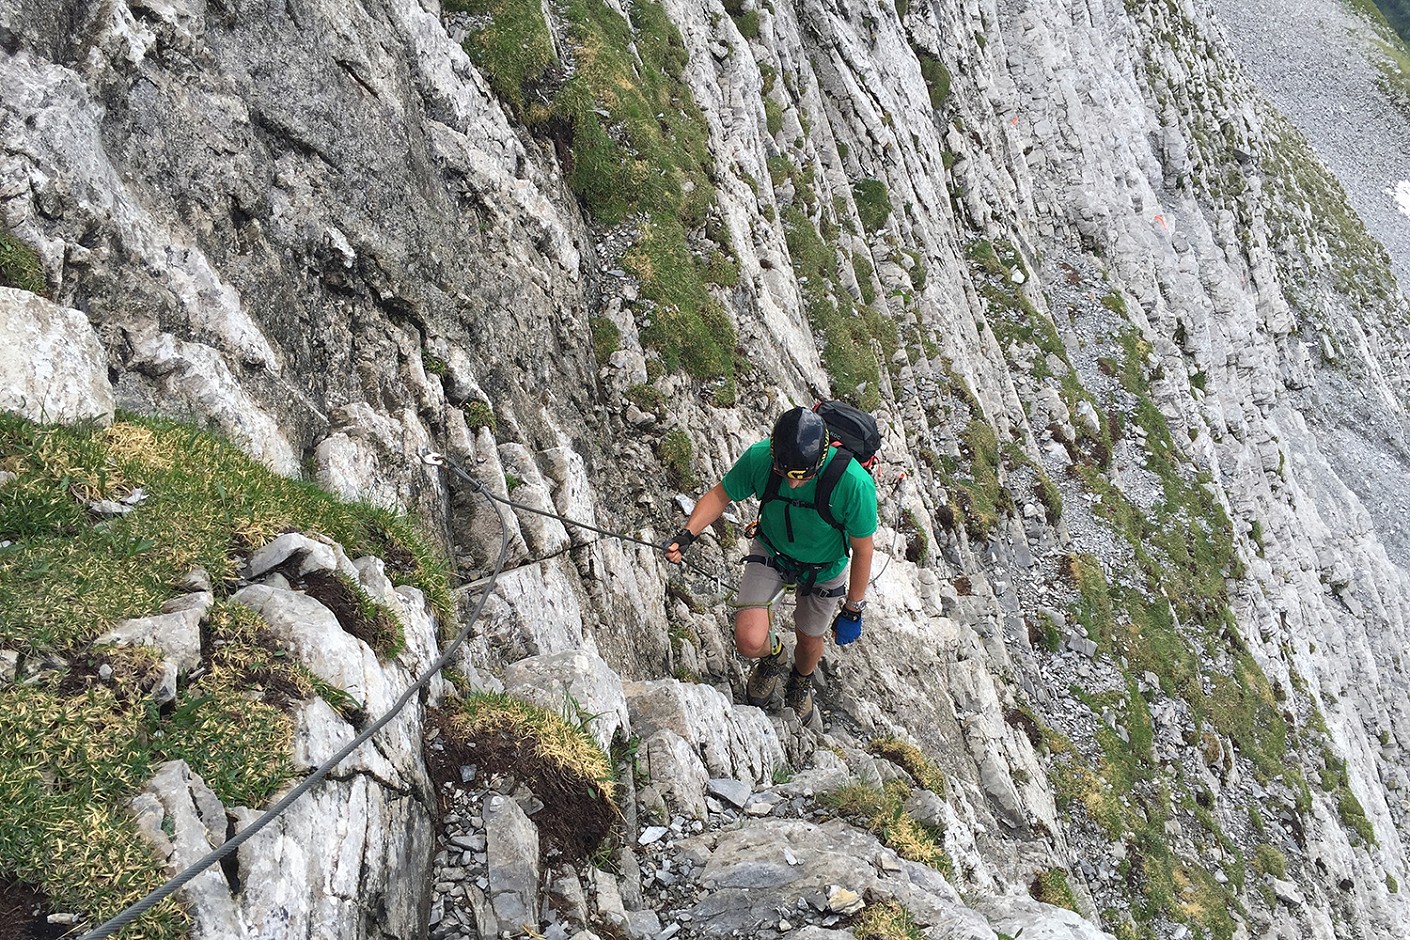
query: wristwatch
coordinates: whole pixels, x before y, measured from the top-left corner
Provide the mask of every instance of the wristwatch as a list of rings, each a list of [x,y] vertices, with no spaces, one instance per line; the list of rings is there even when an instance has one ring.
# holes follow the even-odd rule
[[[844,600],[842,607],[852,612],[860,613],[864,610],[868,602],[864,599],[859,601]]]

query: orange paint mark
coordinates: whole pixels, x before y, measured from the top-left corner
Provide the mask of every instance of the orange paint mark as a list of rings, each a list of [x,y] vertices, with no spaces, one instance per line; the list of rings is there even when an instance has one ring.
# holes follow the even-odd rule
[[[1019,121],[1019,116],[1015,115],[1010,122],[1011,126],[1016,126]]]
[[[1163,215],[1158,214],[1154,216],[1154,220],[1160,223],[1163,229],[1168,232],[1168,227],[1164,218]]]

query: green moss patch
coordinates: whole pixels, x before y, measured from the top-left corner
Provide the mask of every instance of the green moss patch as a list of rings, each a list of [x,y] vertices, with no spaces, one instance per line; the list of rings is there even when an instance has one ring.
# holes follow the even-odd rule
[[[952,82],[952,76],[949,70],[938,57],[922,49],[913,47],[926,85],[931,106],[938,110],[944,106],[950,94]]]
[[[732,377],[734,370],[734,328],[725,308],[706,290],[705,279],[709,272],[698,265],[686,246],[685,232],[677,219],[662,215],[644,223],[636,246],[628,252],[623,265],[642,282],[642,296],[656,303],[649,325],[640,332],[643,342],[659,351],[670,369],[682,368],[691,375],[701,378]]]
[[[1008,241],[977,240],[966,245],[966,256],[979,293],[985,299],[990,323],[1012,365],[1017,346],[1034,346],[1038,352],[1027,368],[1035,378],[1044,379],[1054,376],[1048,360],[1051,356],[1065,365],[1064,376],[1071,376],[1071,366],[1064,343],[1052,320],[1039,312],[1014,278],[1017,273],[1025,280],[1027,274],[1017,249]]]
[[[588,0],[572,0],[554,9],[571,50],[572,70],[556,68],[541,5],[534,0],[455,0],[485,17],[487,24],[466,40],[467,51],[497,79],[495,89],[518,107],[532,132],[553,140],[573,190],[592,219],[605,226],[634,225],[638,233],[622,264],[640,281],[642,297],[651,303],[650,325],[642,330],[643,343],[659,350],[671,368],[682,369],[697,378],[723,381],[722,402],[732,401],[736,350],[734,325],[708,285],[737,283],[738,272],[724,227],[708,224],[716,198],[706,122],[682,77],[688,58],[681,36],[659,3],[648,0],[632,3],[626,20],[610,5]],[[601,363],[619,340],[595,320],[592,346]],[[535,103],[526,105],[522,88],[533,86]]]
[[[693,446],[688,435],[679,429],[674,429],[665,435],[662,441],[659,455],[666,468],[669,481],[677,488],[683,490],[694,490],[698,485],[698,481],[692,469]]]
[[[486,76],[495,92],[521,116],[525,115],[529,96],[545,78],[550,69],[558,64],[549,29],[540,0],[445,0],[443,7],[446,13],[468,12],[477,26],[470,31],[464,44],[467,54]]]
[[[1270,114],[1267,118],[1268,142],[1260,154],[1268,201],[1268,216],[1277,242],[1299,246],[1299,254],[1314,257],[1325,251],[1330,257],[1330,267],[1324,271],[1328,282],[1321,285],[1309,282],[1309,271],[1288,271],[1289,282],[1310,287],[1329,286],[1369,313],[1379,314],[1382,308],[1405,311],[1385,248],[1370,235],[1350,203],[1340,182],[1324,167],[1299,131],[1280,115]],[[1289,296],[1296,302],[1296,293]]]
[[[1075,895],[1072,890],[1066,870],[1057,868],[1052,868],[1039,871],[1029,889],[1031,895],[1039,901],[1080,913]]]
[[[838,231],[823,219],[816,224],[797,204],[783,209],[785,236],[794,270],[802,284],[806,312],[813,329],[823,337],[823,363],[831,378],[835,397],[852,400],[866,411],[879,405],[882,364],[900,344],[894,322],[866,303],[858,304],[845,286],[842,264],[852,265],[852,258],[843,254],[837,244]],[[786,172],[795,176],[795,188],[806,185],[806,179],[785,165]]]
[[[760,21],[758,8],[746,9],[744,0],[724,0],[724,8],[733,21],[743,37],[751,41],[758,40],[761,34]]]
[[[971,538],[985,540],[992,536],[997,528],[1002,510],[1011,507],[1011,498],[999,482],[999,447],[993,428],[980,416],[970,420],[962,435],[962,453],[968,460],[970,474],[956,476],[953,496],[963,513],[965,527]]]
[[[48,286],[41,260],[36,252],[26,244],[9,233],[0,233],[0,286],[16,288],[47,296]]]
[[[873,179],[865,179],[853,184],[852,188],[859,218],[866,232],[874,233],[885,227],[886,223],[892,212],[892,208],[887,188],[881,181]]]
[[[1067,556],[1061,569],[1075,591],[1067,613],[1126,674],[1126,689],[1092,694],[1074,686],[1070,691],[1096,714],[1115,713],[1118,731],[1099,724],[1094,731],[1095,745],[1056,754],[1052,774],[1060,808],[1127,846],[1127,859],[1121,864],[1131,900],[1129,914],[1104,912],[1107,928],[1132,939],[1157,937],[1160,924],[1174,920],[1209,938],[1231,938],[1240,908],[1235,893],[1245,878],[1234,844],[1221,832],[1212,793],[1191,794],[1181,775],[1161,768],[1153,758],[1153,727],[1145,695],[1163,694],[1182,699],[1191,709],[1207,761],[1216,768],[1230,759],[1231,749],[1252,764],[1254,776],[1265,781],[1279,774],[1297,791],[1295,767],[1288,767],[1294,736],[1267,678],[1240,640],[1230,607],[1229,582],[1242,575],[1232,526],[1207,477],[1190,466],[1158,406],[1151,385],[1161,374],[1150,358],[1151,348],[1134,329],[1118,323],[1105,339],[1118,351],[1097,360],[1103,374],[1120,384],[1104,408],[1072,372],[1060,378],[1061,395],[1072,409],[1087,401],[1102,415],[1100,431],[1068,444],[1075,477],[1095,497],[1091,510],[1128,548],[1125,561],[1114,561],[1110,577],[1094,556]],[[1201,862],[1175,854],[1164,831],[1178,810],[1192,815],[1225,850],[1227,884],[1219,884]],[[1114,446],[1130,426],[1139,427],[1152,498],[1136,504],[1106,476]],[[977,245],[969,255],[977,273],[998,287],[1010,263],[996,247]],[[1125,312],[1125,299],[1112,291],[1101,304],[1118,317]],[[1138,677],[1148,673],[1157,677],[1160,691],[1143,693]]]

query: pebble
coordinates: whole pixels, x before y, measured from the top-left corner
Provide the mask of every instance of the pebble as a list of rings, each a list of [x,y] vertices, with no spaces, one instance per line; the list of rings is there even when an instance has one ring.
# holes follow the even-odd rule
[[[856,913],[865,908],[865,901],[854,891],[834,884],[829,890],[826,903],[826,910],[836,914],[846,915]]]
[[[648,826],[641,834],[638,840],[638,844],[644,846],[654,844],[660,840],[670,832],[669,828],[662,826]]]

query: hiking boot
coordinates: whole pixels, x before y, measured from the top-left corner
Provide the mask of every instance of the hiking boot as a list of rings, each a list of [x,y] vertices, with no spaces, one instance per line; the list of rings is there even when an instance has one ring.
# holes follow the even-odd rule
[[[814,710],[813,685],[813,675],[801,675],[795,670],[791,670],[786,686],[785,695],[785,705],[793,710],[801,722],[808,722]]]
[[[788,667],[789,661],[781,639],[775,639],[775,648],[771,654],[758,660],[752,670],[746,684],[746,697],[749,704],[759,707],[766,707],[776,695],[780,677]]]

